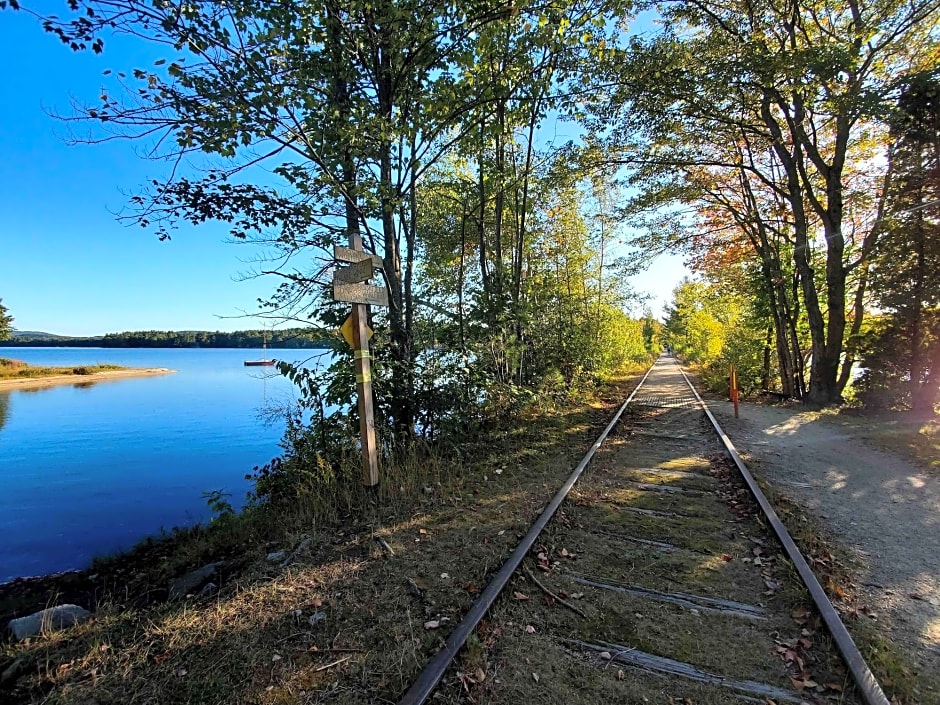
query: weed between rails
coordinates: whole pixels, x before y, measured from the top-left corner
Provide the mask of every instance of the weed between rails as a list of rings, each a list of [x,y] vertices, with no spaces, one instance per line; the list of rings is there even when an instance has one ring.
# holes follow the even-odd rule
[[[147,540],[128,554],[98,561],[91,570],[39,581],[21,581],[0,588],[0,625],[8,618],[53,604],[72,602],[89,608],[95,616],[81,625],[20,643],[0,642],[0,673],[13,673],[0,686],[2,702],[95,703],[375,702],[396,699],[433,654],[607,420],[629,385],[617,382],[599,392],[606,401],[595,398],[552,411],[533,408],[506,425],[461,444],[459,457],[418,446],[383,467],[383,485],[376,491],[362,488],[356,464],[291,503],[251,507],[238,516],[224,511],[209,526],[177,531],[160,540]],[[222,562],[212,579],[216,589],[179,600],[167,600],[169,582],[208,562]],[[288,565],[268,558],[276,551],[293,559]]]

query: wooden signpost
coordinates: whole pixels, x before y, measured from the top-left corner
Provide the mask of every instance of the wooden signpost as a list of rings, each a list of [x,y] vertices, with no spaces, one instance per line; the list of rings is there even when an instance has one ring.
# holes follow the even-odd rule
[[[333,278],[333,299],[352,303],[352,313],[340,330],[353,349],[359,411],[363,468],[363,484],[371,487],[379,484],[378,451],[374,420],[373,398],[369,341],[373,332],[368,325],[368,305],[388,306],[388,291],[383,287],[366,284],[367,279],[371,279],[374,269],[382,269],[382,258],[363,251],[361,238],[358,234],[350,235],[349,248],[339,247],[334,248],[334,259],[352,264],[337,269]]]

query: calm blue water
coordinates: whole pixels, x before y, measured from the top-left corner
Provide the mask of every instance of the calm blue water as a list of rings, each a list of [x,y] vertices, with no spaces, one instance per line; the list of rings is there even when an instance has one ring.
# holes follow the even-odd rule
[[[163,528],[191,525],[209,518],[203,492],[219,489],[232,493],[231,504],[240,507],[250,486],[243,475],[277,455],[283,422],[265,423],[260,416],[263,409],[295,399],[294,387],[270,368],[245,368],[242,361],[261,357],[260,351],[223,349],[120,349],[0,348],[0,356],[56,366],[109,363],[138,367],[169,367],[177,374],[103,382],[87,387],[65,385],[31,391],[0,391],[0,583],[15,577],[86,567],[94,556],[118,551]],[[318,351],[278,350],[272,356],[301,360]]]

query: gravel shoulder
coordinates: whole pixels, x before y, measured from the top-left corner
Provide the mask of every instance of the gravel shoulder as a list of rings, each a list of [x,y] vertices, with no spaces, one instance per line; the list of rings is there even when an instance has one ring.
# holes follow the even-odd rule
[[[730,402],[709,400],[709,404],[737,448],[746,455],[753,472],[802,505],[847,548],[855,554],[861,567],[858,583],[860,599],[876,612],[887,637],[908,651],[918,672],[937,678],[940,673],[940,475],[866,443],[866,424],[874,430],[876,420],[843,425],[824,415],[795,408],[742,404],[739,418],[735,420]]]

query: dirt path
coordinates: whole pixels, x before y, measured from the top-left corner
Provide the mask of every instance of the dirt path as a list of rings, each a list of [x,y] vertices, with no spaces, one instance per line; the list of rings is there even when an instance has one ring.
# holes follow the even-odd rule
[[[866,445],[863,423],[845,429],[827,417],[798,409],[742,404],[740,418],[735,420],[730,403],[708,401],[739,451],[746,452],[751,469],[819,517],[846,546],[855,551],[863,567],[859,588],[863,602],[873,608],[891,639],[909,649],[919,671],[938,680],[940,672],[940,475],[926,471],[890,453]]]
[[[176,371],[166,368],[143,368],[139,369],[112,370],[85,375],[68,374],[37,378],[24,378],[4,379],[0,380],[0,392],[27,389],[34,389],[60,385],[84,385],[129,378],[155,376],[174,373]]]

